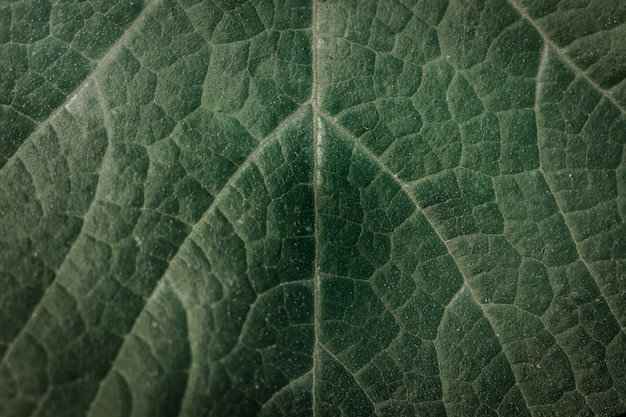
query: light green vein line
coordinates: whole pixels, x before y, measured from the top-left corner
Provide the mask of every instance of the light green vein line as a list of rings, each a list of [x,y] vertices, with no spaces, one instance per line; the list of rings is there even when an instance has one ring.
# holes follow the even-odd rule
[[[453,255],[448,242],[441,235],[434,225],[430,218],[419,204],[413,191],[393,173],[390,169],[380,162],[377,156],[373,154],[370,150],[360,144],[352,134],[339,124],[329,115],[324,112],[320,111],[330,123],[347,137],[351,139],[363,152],[377,164],[381,170],[391,177],[403,190],[415,206],[422,214],[438,238],[445,246],[448,253],[454,261],[457,268],[463,279],[463,285],[459,288],[457,292],[461,291],[466,286],[474,300],[481,310],[484,316],[488,321],[492,329],[496,334],[496,329],[486,308],[479,300],[473,289],[470,285],[468,280],[464,272],[461,268]],[[526,404],[531,403],[524,396]],[[506,349],[501,345],[506,356]],[[519,391],[525,396],[524,390]],[[517,377],[514,372],[514,374],[517,383]]]
[[[37,120],[26,114],[17,109],[14,108],[9,105],[5,104],[2,104],[3,107],[7,107],[19,115],[25,118],[29,121],[36,125],[38,124]],[[11,159],[9,158],[8,158],[7,161]],[[32,136],[32,133],[31,135],[28,136]],[[17,154],[17,149],[16,152]]]
[[[543,168],[543,164],[542,157],[543,153],[539,151],[540,164],[538,170],[541,174],[554,200],[560,214],[568,230],[569,235],[575,246],[578,259],[582,262],[587,270],[593,278],[594,283],[604,301],[613,315],[622,333],[626,334],[624,325],[617,319],[618,316],[609,302],[607,297],[602,290],[602,286],[598,284],[596,276],[592,273],[588,263],[581,255],[579,243],[574,237],[571,226],[565,212],[560,203],[556,193]],[[539,67],[537,73],[537,88],[535,94],[535,119],[537,133],[541,128],[538,121],[538,117],[540,113],[540,105],[539,100],[542,90],[542,84],[540,80],[548,59],[549,47],[545,46],[543,51]]]
[[[121,47],[128,34],[132,32],[132,29],[136,26],[148,15],[148,11],[159,3],[159,0],[154,0],[145,6],[143,10],[137,17],[132,24],[127,27],[123,35],[117,40],[100,60],[89,76],[87,76],[79,86],[68,96],[66,100],[59,105],[45,120],[39,122],[31,134],[24,140],[10,157],[8,157],[4,166],[7,166],[9,161],[13,159],[27,143],[63,109],[92,81],[101,70]]]
[[[264,407],[268,404],[272,403],[279,395],[287,390],[287,389],[297,385],[303,382],[308,378],[312,376],[313,371],[311,370],[291,381],[273,394],[271,397],[261,404],[262,407]]]
[[[85,234],[84,229],[86,223],[85,219],[96,201],[97,194],[100,184],[102,167],[111,148],[111,144],[112,132],[107,112],[105,110],[105,104],[102,93],[99,88],[97,82],[94,82],[93,85],[100,108],[103,113],[103,122],[106,133],[107,141],[107,145],[105,153],[100,164],[98,176],[98,182],[94,191],[93,198],[84,214],[83,220],[79,232],[74,240],[71,244],[65,256],[55,271],[55,275],[53,280],[45,289],[38,303],[33,309],[34,312],[39,308],[50,288],[56,285],[63,287],[57,280],[58,276],[58,272],[69,258],[69,256],[80,236]],[[52,384],[48,384],[45,394],[38,399],[36,408],[33,414],[38,415],[52,390]],[[19,334],[11,341],[15,342],[26,329],[34,316],[32,314],[21,329]],[[81,91],[79,88],[75,95],[76,98]],[[0,361],[2,364],[7,356],[5,356]],[[84,87],[88,86],[89,80],[84,85]],[[9,350],[7,348],[7,355]],[[9,346],[12,347],[13,343]]]
[[[96,200],[97,190],[99,188],[101,176],[98,174],[98,182],[93,197],[83,215],[80,230],[73,241],[71,243],[64,258],[60,261],[59,266],[55,269],[45,266],[54,272],[54,276],[51,282],[47,285],[37,303],[33,308],[29,317],[23,325],[20,330],[13,338],[8,345],[7,349],[0,360],[0,364],[5,363],[9,355],[16,340],[18,340],[25,331],[31,321],[36,315],[37,310],[46,296],[50,288],[57,283],[58,271],[62,268],[63,264],[67,261],[71,252],[80,236],[84,234],[83,230],[85,225],[85,219],[91,210],[93,205]],[[99,167],[99,174],[101,171],[104,163],[111,146],[109,127],[105,126],[107,141],[106,149]],[[104,113],[104,117],[106,120],[106,113],[104,110],[104,104],[101,100],[101,95],[96,83],[94,83],[94,87],[100,108]]]
[[[181,249],[190,240],[197,229],[215,209],[225,191],[229,189],[236,179],[239,178],[256,158],[264,147],[268,143],[280,134],[285,127],[294,119],[298,117],[307,110],[308,106],[303,106],[283,121],[261,142],[257,146],[241,165],[237,169],[222,188],[216,195],[213,201],[179,246],[177,252],[173,254],[168,264],[151,293],[146,299],[143,307],[137,316],[135,317],[130,329],[124,338],[111,363],[109,370],[106,374],[99,382],[98,389],[89,406],[89,410],[87,414],[88,416],[101,390],[103,381],[107,379],[109,375],[114,368],[115,363],[127,340],[129,335],[133,334],[139,318],[148,304],[156,298],[161,288],[169,276],[167,273],[172,263],[178,258]]]
[[[319,310],[320,294],[320,272],[319,259],[320,255],[319,242],[319,214],[318,191],[321,180],[321,173],[320,169],[322,145],[321,131],[319,127],[320,120],[317,102],[319,98],[317,73],[318,71],[318,64],[317,60],[318,48],[317,48],[319,36],[318,27],[318,5],[317,0],[312,0],[311,44],[312,74],[311,103],[313,112],[312,119],[313,161],[313,186],[314,236],[315,244],[314,265],[313,288],[313,318],[314,340],[312,351],[312,387],[311,391],[312,405],[312,413],[313,417],[317,416],[319,412],[317,406],[316,371],[319,359],[317,353],[317,347],[319,344],[319,318],[320,314]]]
[[[584,79],[598,91],[608,100],[625,114],[626,114],[626,109],[619,105],[613,96],[606,90],[600,87],[597,83],[590,79],[586,73],[574,63],[572,59],[566,54],[564,50],[554,43],[540,26],[520,7],[511,0],[507,0],[511,7],[538,32],[544,42],[555,50],[564,63],[566,63],[570,68],[574,70],[574,73]]]
[[[318,343],[319,347],[325,351],[329,356],[345,370],[347,374],[351,376],[357,385],[362,391],[372,405],[373,408],[376,409],[376,404],[365,388],[358,379],[342,361],[327,348],[322,343]]]

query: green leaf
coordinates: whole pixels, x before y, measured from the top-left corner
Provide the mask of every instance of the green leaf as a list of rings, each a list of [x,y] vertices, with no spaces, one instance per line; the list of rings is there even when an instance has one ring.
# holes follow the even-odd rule
[[[469,416],[615,416],[626,412],[626,107],[626,1],[375,0],[163,0],[75,1],[22,0],[0,2],[0,416]]]

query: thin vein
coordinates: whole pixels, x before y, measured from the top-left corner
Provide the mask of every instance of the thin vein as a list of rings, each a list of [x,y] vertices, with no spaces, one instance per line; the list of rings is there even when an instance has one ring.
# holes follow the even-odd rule
[[[492,329],[496,334],[496,328],[488,311],[484,305],[479,300],[468,280],[465,273],[458,263],[456,259],[452,254],[448,241],[441,235],[428,215],[419,204],[413,191],[402,181],[386,166],[380,162],[379,158],[368,149],[360,144],[356,138],[348,131],[331,117],[324,112],[322,112],[332,125],[353,141],[356,147],[357,146],[377,164],[381,170],[391,177],[404,191],[414,205],[422,214],[431,228],[446,248],[457,269],[463,278],[463,284],[457,292],[462,290],[466,286],[475,302],[482,311],[483,315],[488,321]],[[527,399],[523,390],[520,390],[525,399],[526,404],[533,403]],[[501,345],[506,357],[507,351],[504,345]],[[517,375],[514,374],[517,382]]]
[[[608,100],[624,114],[626,114],[626,109],[619,105],[615,98],[606,90],[602,88],[595,82],[579,67],[576,64],[566,53],[563,49],[554,43],[545,32],[526,12],[511,0],[507,0],[511,7],[517,11],[540,35],[545,43],[554,49],[562,60],[568,66],[573,69],[576,75],[582,78],[592,85]]]
[[[319,35],[317,24],[318,4],[316,0],[312,0],[311,39],[312,76],[311,101],[312,111],[313,167],[313,198],[315,249],[314,260],[313,293],[313,325],[314,337],[312,365],[312,387],[311,391],[312,405],[312,413],[314,417],[318,414],[317,407],[316,372],[318,365],[318,360],[317,348],[319,344],[319,327],[320,273],[319,258],[320,254],[319,243],[319,216],[318,187],[321,173],[320,168],[321,160],[321,133],[318,129],[319,115],[319,110],[317,104],[318,99],[317,58],[317,46]]]
[[[103,165],[111,146],[111,134],[105,122],[105,128],[107,140],[107,146],[99,168],[98,181],[93,196],[82,218],[80,229],[75,238],[71,243],[64,257],[61,261],[56,269],[49,268],[54,272],[54,276],[51,282],[47,285],[37,303],[33,308],[31,313],[26,322],[22,325],[20,330],[10,342],[4,354],[0,360],[0,364],[5,363],[9,355],[16,340],[18,340],[24,332],[30,322],[38,315],[37,310],[41,307],[41,303],[45,298],[50,288],[54,286],[57,282],[58,275],[64,264],[67,262],[75,244],[84,233],[85,219],[90,212],[96,199],[97,191],[99,189],[101,176],[100,173]],[[97,83],[94,83],[94,87],[98,101],[104,115],[106,115],[104,104],[101,100],[101,95],[97,87]]]
[[[304,381],[307,377],[312,376],[314,370],[310,370],[297,378],[291,381],[280,389],[273,393],[273,395],[263,403],[260,405],[263,407],[272,402],[282,393],[287,389],[293,386],[297,386],[300,382]]]
[[[375,410],[376,408],[376,404],[365,388],[358,379],[349,368],[345,365],[341,359],[340,359],[334,354],[323,344],[319,343],[320,348],[322,349],[336,362],[353,378],[355,382],[365,395],[369,401],[372,405]]]
[[[106,374],[98,383],[98,388],[88,407],[91,409],[102,389],[102,385],[114,368],[115,363],[128,339],[129,335],[133,334],[139,318],[147,305],[155,300],[161,288],[169,277],[167,274],[172,264],[179,256],[183,247],[191,240],[192,236],[211,213],[215,210],[223,195],[251,164],[254,161],[266,144],[276,137],[281,133],[284,127],[306,110],[305,105],[288,117],[280,124],[262,141],[257,146],[254,150],[237,169],[222,188],[216,195],[213,201],[200,218],[191,229],[183,241],[178,245],[177,250],[172,256],[154,288],[146,300],[143,307],[140,312],[134,319],[130,329],[125,335],[110,364],[109,369]]]
[[[78,96],[83,89],[90,83],[121,47],[129,33],[131,33],[134,27],[147,16],[149,9],[159,2],[154,0],[145,6],[141,13],[136,18],[126,29],[121,37],[116,41],[102,58],[93,70],[73,92],[68,95],[67,99],[54,109],[47,118],[39,123],[30,135],[26,138],[9,158],[7,158],[7,163],[13,159],[27,143],[63,109],[74,99]]]
[[[115,357],[111,362],[108,370],[106,374],[103,378],[98,381],[98,387],[95,394],[91,400],[87,409],[86,417],[87,416],[91,415],[94,406],[96,402],[99,397],[103,382],[108,379],[110,375],[115,369],[115,363],[117,358],[122,351],[129,337],[133,332],[135,326],[138,321],[138,317],[140,317],[141,313],[136,316],[131,329],[124,337],[118,348],[116,352]],[[165,280],[160,280],[155,287],[152,292],[150,296],[148,301],[156,299],[158,295],[161,291],[165,284]],[[143,312],[148,302],[146,303],[140,312]],[[120,375],[124,375],[121,372]]]
[[[491,303],[492,306],[499,306],[503,307],[512,308],[517,311],[517,314],[527,314],[541,322],[545,330],[547,328],[542,318],[538,315],[529,311],[525,310],[514,304],[495,303]],[[559,341],[557,336],[560,334],[553,334],[550,331],[550,335],[554,338],[554,342],[552,346],[556,346],[564,353],[568,363],[570,370],[575,377],[576,374],[576,370],[572,364],[570,358],[567,354],[567,351],[563,347]],[[575,388],[569,391],[576,391],[583,397],[589,406],[588,400],[589,395],[585,395],[583,390],[578,387],[579,383],[574,376]],[[545,358],[545,356],[551,353],[547,351],[541,358]],[[532,363],[531,363],[533,365],[537,365]]]
[[[5,107],[9,108],[16,113],[21,116],[25,118],[29,121],[36,125],[38,124],[37,120],[15,108],[5,104],[2,104],[3,107]]]
[[[608,298],[602,290],[602,286],[598,284],[595,274],[591,273],[591,269],[588,263],[581,255],[579,243],[574,237],[571,226],[563,208],[551,183],[548,179],[546,173],[543,168],[543,160],[542,158],[543,152],[539,151],[539,166],[538,171],[542,176],[544,181],[547,185],[550,192],[553,197],[558,210],[566,226],[571,239],[574,243],[578,259],[580,260],[593,278],[593,281],[601,297],[611,312],[622,333],[626,334],[624,325],[617,319],[618,315],[612,306],[608,301]],[[540,114],[539,101],[542,91],[543,82],[538,81],[535,96],[535,119],[537,133],[541,128],[538,121],[538,115]],[[544,71],[548,57],[548,48],[547,45],[544,49],[538,69],[537,80],[541,79],[542,72]]]
[[[250,317],[253,312],[256,305],[271,294],[278,289],[282,289],[292,284],[297,285],[306,284],[310,284],[311,281],[303,279],[304,280],[298,280],[283,282],[262,293],[258,294],[257,297],[248,307],[244,321],[242,327],[245,327],[249,322]],[[231,355],[236,346],[247,344],[244,340],[245,335],[243,331],[238,334],[237,342],[233,346],[229,352],[224,355],[225,358]]]

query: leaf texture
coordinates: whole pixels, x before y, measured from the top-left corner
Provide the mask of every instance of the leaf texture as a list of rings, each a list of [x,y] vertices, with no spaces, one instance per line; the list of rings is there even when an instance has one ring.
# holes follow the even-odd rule
[[[22,0],[0,2],[0,376],[0,416],[16,416],[616,416],[626,412],[626,55],[626,2],[501,0],[311,0],[185,0],[79,1]]]

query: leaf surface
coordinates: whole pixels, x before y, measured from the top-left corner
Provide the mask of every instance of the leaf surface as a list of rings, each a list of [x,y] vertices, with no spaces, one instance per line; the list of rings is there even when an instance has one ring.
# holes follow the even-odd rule
[[[0,416],[471,416],[616,416],[626,412],[626,154],[626,59],[622,48],[626,27],[626,2],[494,0],[402,1],[185,0],[57,2],[27,0],[0,2]]]

